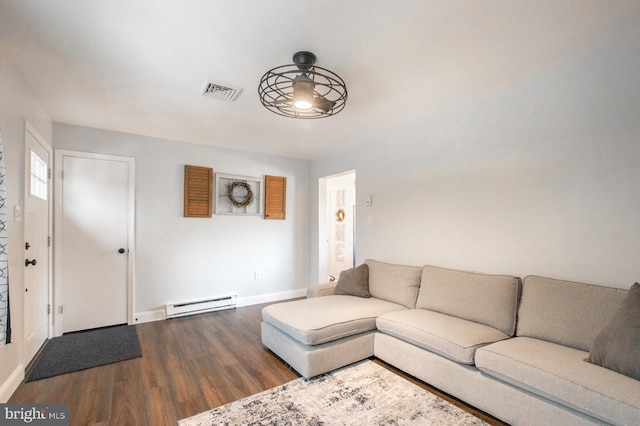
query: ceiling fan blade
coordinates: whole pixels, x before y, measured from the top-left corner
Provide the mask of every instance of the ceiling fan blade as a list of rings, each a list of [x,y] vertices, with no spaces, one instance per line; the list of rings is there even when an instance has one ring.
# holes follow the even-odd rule
[[[322,96],[318,96],[314,98],[314,107],[319,109],[325,112],[325,113],[330,111],[332,109],[336,102],[335,101],[331,101]]]

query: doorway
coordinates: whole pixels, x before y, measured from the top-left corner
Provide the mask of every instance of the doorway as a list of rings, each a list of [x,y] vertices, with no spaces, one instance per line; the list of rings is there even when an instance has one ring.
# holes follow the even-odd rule
[[[57,294],[56,329],[57,334],[132,322],[134,246],[134,202],[135,162],[134,158],[61,150],[56,150],[56,284]]]
[[[52,159],[52,149],[29,122],[25,122],[25,172],[24,221],[24,253],[25,262],[24,287],[24,320],[25,360],[27,365],[51,335],[52,270],[51,265],[51,221],[52,213],[50,167]]]
[[[325,177],[319,179],[319,229],[320,233],[319,264],[320,282],[332,281],[338,279],[341,271],[355,267],[356,257],[355,249],[356,231],[355,225],[356,193],[356,172],[353,170],[342,173]]]

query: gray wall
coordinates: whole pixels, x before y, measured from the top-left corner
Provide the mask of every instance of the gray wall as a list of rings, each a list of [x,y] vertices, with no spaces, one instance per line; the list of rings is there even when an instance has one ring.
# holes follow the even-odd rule
[[[404,111],[402,119],[389,120],[390,127],[375,133],[363,134],[358,149],[312,162],[311,180],[346,170],[357,170],[357,257],[360,262],[367,258],[418,265],[430,264],[470,270],[520,275],[537,274],[624,288],[640,280],[640,125],[640,44],[631,42],[613,50],[597,51],[578,61],[544,71],[490,94],[447,107],[438,112]],[[318,246],[317,209],[313,209],[312,249]],[[365,195],[372,194],[372,207],[364,206]],[[324,276],[314,263],[312,276]]]
[[[135,314],[146,319],[154,312],[159,315],[165,303],[180,302],[236,292],[242,304],[282,298],[297,290],[302,291],[309,283],[310,266],[309,251],[309,162],[244,152],[55,123],[53,129],[54,148],[134,157],[136,161],[136,253]],[[185,164],[210,167],[216,172],[250,176],[275,175],[287,177],[287,220],[268,220],[255,216],[214,215],[210,218],[183,218],[183,176]],[[254,271],[261,271],[261,280],[254,280]]]

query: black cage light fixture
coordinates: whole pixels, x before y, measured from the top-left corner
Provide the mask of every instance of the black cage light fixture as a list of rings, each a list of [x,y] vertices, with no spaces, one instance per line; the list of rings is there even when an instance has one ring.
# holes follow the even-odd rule
[[[288,117],[306,119],[312,119],[328,117],[336,114],[344,109],[347,98],[347,90],[345,82],[336,74],[324,68],[315,66],[316,57],[312,52],[301,51],[293,54],[293,64],[281,66],[271,69],[262,76],[258,89],[261,102],[266,108],[277,114]]]

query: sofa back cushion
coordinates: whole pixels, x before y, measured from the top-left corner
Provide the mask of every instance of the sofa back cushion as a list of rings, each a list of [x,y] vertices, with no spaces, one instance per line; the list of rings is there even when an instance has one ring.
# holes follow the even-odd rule
[[[392,264],[377,261],[368,259],[364,263],[368,265],[369,271],[369,290],[371,297],[377,298],[391,302],[396,303],[411,309],[415,307],[416,298],[420,284],[422,269],[421,267]]]
[[[536,276],[527,276],[524,280],[522,297],[518,313],[517,335],[540,339],[586,351],[588,351],[595,336],[603,328],[620,306],[627,293],[626,290]]]
[[[492,275],[461,271],[426,265],[423,269],[421,285],[416,304],[416,308],[420,308],[438,312],[490,326],[510,336],[515,334],[517,309],[521,288],[521,281],[519,277],[504,275]]]

